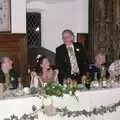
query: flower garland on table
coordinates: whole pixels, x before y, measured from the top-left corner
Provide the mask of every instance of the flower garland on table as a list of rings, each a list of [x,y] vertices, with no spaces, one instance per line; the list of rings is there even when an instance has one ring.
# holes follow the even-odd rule
[[[37,111],[36,106],[34,106],[33,104],[32,109],[33,112],[29,114],[23,114],[19,119],[18,116],[14,115],[14,114],[9,117],[11,118],[6,118],[3,120],[37,120],[38,119],[39,120],[38,116],[38,112],[40,112],[40,110],[38,110]]]
[[[62,108],[56,108],[56,114],[58,114],[63,117],[67,116],[68,117],[78,117],[84,115],[86,117],[91,117],[93,115],[103,115],[107,113],[111,113],[116,111],[119,106],[120,108],[120,99],[119,101],[111,105],[105,106],[101,106],[97,108],[93,108],[93,109],[94,110],[88,111],[84,109],[79,111],[72,111],[68,109],[66,108],[68,107]],[[39,112],[43,112],[43,110],[45,106],[43,106],[39,109],[37,111],[37,107],[36,106],[32,106],[33,113],[27,114],[25,114],[19,119],[18,118],[17,116],[13,115],[9,118],[3,119],[5,120],[33,120],[37,119],[39,120],[38,115]]]
[[[85,110],[85,109],[78,111],[72,111],[70,110],[66,107],[62,108],[58,108],[54,107],[51,103],[50,105],[46,105],[42,104],[41,108],[37,109],[37,107],[33,105],[32,108],[32,110],[33,112],[29,114],[25,114],[21,117],[18,119],[18,117],[14,115],[10,116],[10,118],[3,119],[5,120],[37,120],[37,119],[39,120],[38,116],[39,112],[43,112],[45,114],[49,116],[53,116],[58,114],[63,117],[65,116],[70,117],[77,117],[85,115],[83,116],[87,117],[91,117],[93,115],[103,115],[107,113],[111,113],[116,111],[119,106],[120,108],[120,99],[119,101],[113,104],[108,105],[106,106],[102,106],[95,108],[94,108],[90,111]],[[38,89],[34,88],[31,88],[31,94],[34,96],[36,96],[40,98],[40,99],[45,98],[48,96],[54,96],[52,95],[59,97],[61,97],[65,94],[75,95],[76,90],[80,89],[79,88],[78,86],[70,86],[64,85],[64,86],[56,84],[57,83],[48,83],[50,84],[46,84],[42,87]]]
[[[66,94],[69,94],[75,96],[76,100],[78,100],[76,96],[75,95],[76,90],[80,89],[79,88],[78,86],[73,84],[69,85],[63,85],[63,86],[59,84],[52,82],[51,83],[45,84],[39,88],[32,87],[30,90],[30,91],[32,95],[40,98],[41,100],[41,96],[42,97],[46,98],[48,96],[52,96],[63,97],[65,93]],[[35,113],[39,113],[37,112],[40,111],[44,112],[45,114],[47,110],[46,108],[49,108],[49,106],[45,108],[46,110],[43,110],[44,106],[43,106],[38,110],[37,110],[35,106],[32,107],[33,112],[29,114],[25,114],[21,117],[18,119],[18,117],[14,115],[10,116],[11,117],[3,120],[33,120],[38,118],[38,115]],[[54,108],[55,110],[57,109],[55,108]]]
[[[61,116],[74,117],[76,117],[84,115],[86,117],[91,117],[93,115],[103,115],[107,113],[111,113],[116,111],[119,106],[120,108],[120,101],[117,101],[119,102],[112,104],[114,105],[102,106],[101,106],[97,108],[93,108],[93,110],[89,111],[88,111],[84,109],[80,111],[72,111],[67,109],[67,107],[61,109],[57,108],[58,114],[59,112]]]

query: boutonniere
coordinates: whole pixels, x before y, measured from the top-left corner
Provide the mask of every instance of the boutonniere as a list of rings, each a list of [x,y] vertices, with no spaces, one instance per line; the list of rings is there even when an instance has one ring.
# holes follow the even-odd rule
[[[16,79],[13,77],[11,77],[11,81],[14,81]]]
[[[80,51],[78,47],[76,50],[78,53]]]

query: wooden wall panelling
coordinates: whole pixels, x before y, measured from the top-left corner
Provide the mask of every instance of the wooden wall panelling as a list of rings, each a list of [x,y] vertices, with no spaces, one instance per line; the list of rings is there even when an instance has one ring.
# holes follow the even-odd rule
[[[89,42],[88,41],[88,34],[86,33],[77,33],[77,42],[79,42],[84,48],[85,46],[85,48],[88,52],[88,46]]]
[[[14,65],[16,69],[20,74],[20,76],[22,76],[24,72],[24,67],[27,63],[27,49],[25,37],[25,34],[14,34],[4,33],[0,33],[0,56],[8,56],[12,58],[14,62]]]

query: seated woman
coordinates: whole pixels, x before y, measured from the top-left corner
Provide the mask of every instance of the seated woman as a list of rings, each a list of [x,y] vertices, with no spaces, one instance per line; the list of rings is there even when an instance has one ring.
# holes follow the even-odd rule
[[[12,64],[13,66],[13,61],[8,57],[4,56],[6,57],[2,57],[0,62],[1,66],[0,67],[0,86],[1,92],[2,90],[11,89],[16,89],[18,85],[18,81],[16,71],[14,70]]]
[[[101,47],[99,52],[95,57],[95,65],[98,69],[99,68],[103,65],[106,64],[106,57],[105,48]]]
[[[101,47],[99,52],[95,57],[95,63],[90,66],[90,74],[92,77],[93,80],[96,73],[97,73],[98,80],[101,76],[101,72],[102,68],[101,70],[102,67],[106,68],[106,77],[110,77],[109,76],[107,69],[107,65],[108,67],[106,60],[107,62],[106,57],[105,48],[103,47]]]
[[[43,56],[42,57],[41,56],[37,62],[37,64],[34,71],[32,72],[31,73],[31,87],[39,87],[40,85],[40,84],[53,82],[57,82],[59,80],[57,79],[58,71],[57,70],[53,70],[50,65],[50,63],[47,57]]]

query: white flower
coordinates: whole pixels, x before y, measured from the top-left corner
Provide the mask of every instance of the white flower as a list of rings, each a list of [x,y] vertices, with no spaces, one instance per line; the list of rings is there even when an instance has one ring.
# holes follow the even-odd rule
[[[72,91],[69,91],[69,94],[72,95]]]
[[[37,59],[38,59],[43,55],[39,54],[38,54],[36,58]]]
[[[59,84],[57,85],[61,86],[61,84]]]
[[[67,84],[64,84],[63,87],[66,88],[67,88]]]
[[[48,83],[43,83],[43,87],[45,87],[47,84]]]
[[[11,81],[14,81],[15,80],[14,77],[11,77]]]
[[[53,90],[55,87],[56,86],[52,86]]]
[[[39,61],[40,60],[37,60],[37,64]]]
[[[76,51],[79,51],[79,48],[77,48]]]

